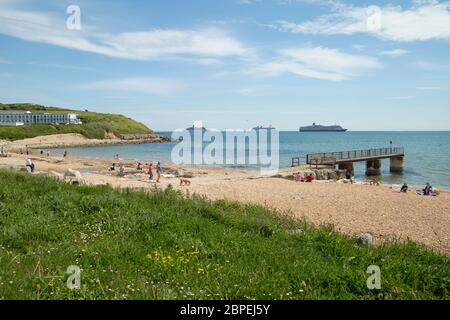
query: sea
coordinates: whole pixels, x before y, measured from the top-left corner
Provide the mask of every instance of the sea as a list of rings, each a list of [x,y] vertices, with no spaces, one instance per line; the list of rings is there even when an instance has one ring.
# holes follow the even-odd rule
[[[402,174],[393,174],[389,172],[389,160],[382,160],[382,173],[379,178],[380,182],[388,184],[401,184],[405,182],[411,186],[422,187],[428,182],[441,189],[450,190],[450,131],[440,132],[361,132],[354,131],[342,132],[313,132],[279,131],[279,164],[281,168],[291,166],[292,158],[298,156],[303,158],[309,153],[348,151],[389,147],[403,147],[405,151],[404,170]],[[113,162],[114,155],[119,154],[121,159],[144,162],[151,162],[172,163],[171,154],[174,147],[180,142],[176,142],[122,145],[94,147],[85,147],[58,149],[51,153],[62,154],[65,150],[71,155],[102,159],[109,159]],[[365,162],[355,163],[355,179],[360,180],[365,179]],[[239,165],[243,168],[256,169],[251,165]],[[164,136],[171,136],[171,132],[158,132]]]

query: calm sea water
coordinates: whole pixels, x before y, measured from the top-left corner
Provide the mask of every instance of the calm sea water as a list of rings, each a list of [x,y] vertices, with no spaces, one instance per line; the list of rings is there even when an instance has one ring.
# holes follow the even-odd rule
[[[287,167],[291,165],[291,157],[296,156],[303,156],[307,153],[341,151],[389,147],[389,142],[393,140],[394,146],[405,147],[405,165],[403,174],[389,174],[389,160],[383,160],[381,182],[392,184],[399,184],[406,182],[413,186],[422,186],[427,182],[444,189],[450,190],[450,132],[360,132],[328,133],[280,132],[280,167]],[[120,154],[121,158],[126,160],[153,161],[170,162],[171,152],[176,143],[169,143],[94,147],[72,148],[66,149],[70,154],[79,156],[106,159],[113,159],[114,154]],[[355,175],[357,179],[364,179],[365,162],[355,164]],[[159,134],[171,136],[167,131]],[[64,150],[57,150],[56,154],[62,154]]]

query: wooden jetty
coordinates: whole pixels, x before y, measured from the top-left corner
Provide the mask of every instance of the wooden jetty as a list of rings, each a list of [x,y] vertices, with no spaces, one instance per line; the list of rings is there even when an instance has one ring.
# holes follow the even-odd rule
[[[390,159],[390,171],[392,172],[399,173],[403,171],[403,166],[405,153],[403,147],[391,147],[389,148],[384,148],[360,150],[346,151],[320,153],[306,154],[306,164],[311,166],[315,165],[317,169],[318,165],[325,166],[331,166],[346,170],[354,172],[354,162],[366,162],[366,175],[381,175],[381,160],[386,159]],[[292,157],[292,164],[293,167],[300,165],[300,157]]]

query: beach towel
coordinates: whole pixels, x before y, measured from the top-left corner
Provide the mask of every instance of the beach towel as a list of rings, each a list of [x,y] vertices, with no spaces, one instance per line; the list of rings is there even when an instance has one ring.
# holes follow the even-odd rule
[[[424,192],[422,191],[424,190],[416,190],[416,194],[418,195],[425,196]],[[428,195],[431,196],[436,196],[440,194],[436,192],[432,192]]]

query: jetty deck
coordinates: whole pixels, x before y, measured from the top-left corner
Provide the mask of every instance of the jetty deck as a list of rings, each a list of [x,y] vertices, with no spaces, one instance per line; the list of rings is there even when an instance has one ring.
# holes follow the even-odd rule
[[[391,147],[387,148],[380,148],[360,150],[344,151],[306,154],[306,164],[318,166],[320,165],[333,166],[339,165],[340,169],[347,169],[353,171],[353,163],[366,161],[367,169],[366,173],[370,175],[377,175],[381,173],[380,169],[381,167],[381,160],[386,159],[391,159],[391,172],[401,172],[403,169],[403,159],[405,155],[404,148],[402,147]],[[300,157],[292,157],[292,164],[293,167],[300,165]]]

